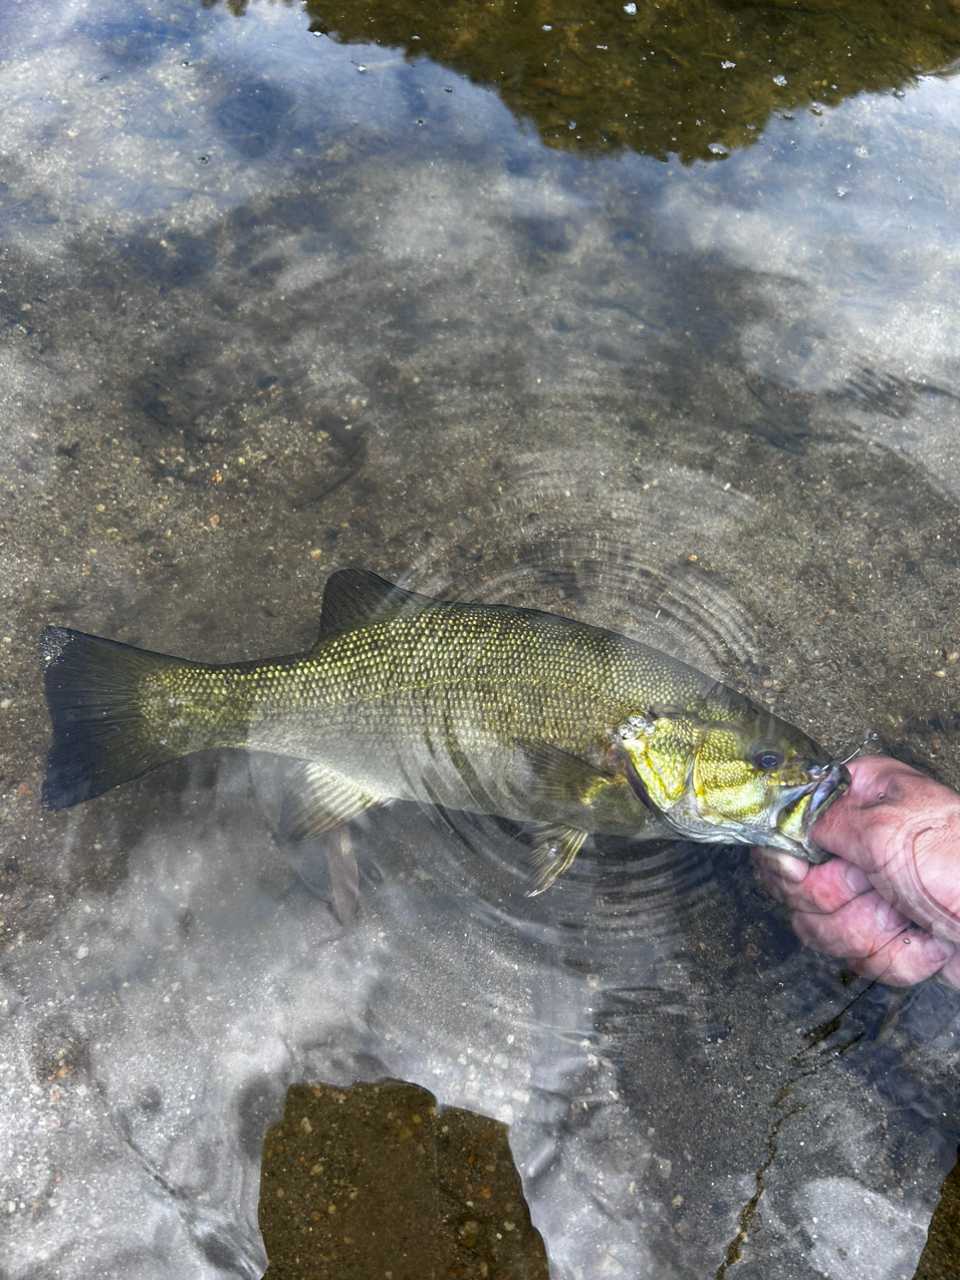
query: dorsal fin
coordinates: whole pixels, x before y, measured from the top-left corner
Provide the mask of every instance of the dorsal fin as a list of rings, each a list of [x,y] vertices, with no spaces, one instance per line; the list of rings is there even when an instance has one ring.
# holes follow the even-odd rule
[[[357,568],[347,568],[333,573],[327,581],[323,596],[318,644],[328,640],[331,636],[344,633],[385,620],[402,612],[415,611],[436,603],[432,598],[402,589],[369,571]]]

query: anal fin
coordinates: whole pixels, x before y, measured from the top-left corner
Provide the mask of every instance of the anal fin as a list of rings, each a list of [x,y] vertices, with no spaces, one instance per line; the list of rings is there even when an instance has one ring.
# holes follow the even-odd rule
[[[361,813],[384,802],[381,798],[370,795],[346,777],[313,762],[305,762],[292,773],[285,786],[278,828],[281,838],[296,841],[334,829]]]
[[[589,834],[585,831],[562,825],[544,823],[535,826],[536,841],[533,857],[535,870],[524,896],[530,897],[538,896],[551,886],[557,877],[570,866]]]

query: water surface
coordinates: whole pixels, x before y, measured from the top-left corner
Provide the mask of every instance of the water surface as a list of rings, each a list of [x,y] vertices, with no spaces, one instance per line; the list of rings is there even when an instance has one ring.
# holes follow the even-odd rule
[[[333,911],[324,857],[278,843],[264,801],[264,763],[228,757],[183,762],[64,815],[43,814],[38,794],[48,731],[34,652],[40,626],[56,622],[195,659],[228,660],[301,650],[313,641],[325,575],[354,563],[427,593],[536,605],[647,639],[725,677],[839,751],[875,728],[885,748],[958,786],[958,598],[957,87],[948,70],[960,44],[960,16],[943,3],[913,21],[904,6],[806,7],[808,18],[748,6],[695,12],[703,39],[645,5],[541,12],[519,32],[464,19],[452,33],[423,11],[132,3],[57,3],[3,10],[2,288],[3,684],[3,1159],[4,1257],[9,1276],[260,1276],[265,1262],[256,1217],[261,1142],[292,1081],[406,1079],[505,1122],[554,1276],[912,1277],[942,1178],[956,1154],[956,995],[929,983],[905,995],[867,984],[800,947],[739,850],[597,842],[547,896],[524,899],[525,847],[505,824],[397,805],[356,826],[360,903],[346,926]]]

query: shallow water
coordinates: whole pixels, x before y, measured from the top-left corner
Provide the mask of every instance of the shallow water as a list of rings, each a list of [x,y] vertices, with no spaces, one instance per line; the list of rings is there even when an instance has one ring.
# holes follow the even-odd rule
[[[956,446],[958,83],[940,71],[960,49],[960,14],[941,4],[915,25],[892,3],[871,28],[851,6],[843,44],[815,3],[804,29],[691,6],[686,14],[739,46],[730,54],[655,29],[654,6],[537,15],[542,38],[566,28],[554,71],[532,75],[541,37],[463,21],[460,44],[413,8],[363,17],[259,3],[236,15],[219,6],[59,2],[0,12],[3,463],[3,991],[0,1207],[10,1277],[260,1275],[265,1261],[256,1222],[260,1144],[292,1081],[403,1078],[505,1122],[555,1277],[738,1275],[886,1280],[912,1275],[941,1181],[956,1152],[957,995],[930,983],[904,995],[864,983],[797,945],[780,910],[762,894],[743,850],[598,841],[543,898],[524,899],[525,849],[504,823],[398,805],[356,824],[361,893],[355,920],[337,920],[322,854],[285,849],[272,835],[262,762],[226,756],[177,764],[64,815],[38,807],[48,728],[34,655],[38,629],[51,621],[196,659],[225,660],[295,651],[312,643],[326,573],[356,563],[430,594],[535,605],[642,637],[725,677],[838,750],[875,728],[885,748],[957,786],[960,449]],[[622,80],[639,46],[633,19],[673,69]],[[679,99],[698,124],[669,135],[666,111]],[[557,117],[568,98],[590,109],[574,129]]]

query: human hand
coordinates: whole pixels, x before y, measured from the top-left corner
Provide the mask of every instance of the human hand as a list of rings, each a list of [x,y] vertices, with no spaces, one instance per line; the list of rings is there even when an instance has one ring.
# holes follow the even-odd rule
[[[909,986],[935,974],[945,983],[960,990],[960,795],[899,761],[872,755],[849,762],[852,785],[814,824],[812,835],[818,845],[837,856],[818,866],[768,848],[752,850],[767,891],[791,908],[793,927],[799,939],[820,952],[843,958],[860,975],[894,986]]]

